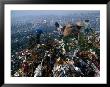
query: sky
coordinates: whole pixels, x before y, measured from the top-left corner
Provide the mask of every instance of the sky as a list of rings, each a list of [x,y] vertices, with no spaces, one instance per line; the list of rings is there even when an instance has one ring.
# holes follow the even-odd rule
[[[87,13],[96,13],[100,14],[100,11],[96,10],[92,11],[88,10],[90,11],[81,10],[77,11],[79,10],[12,10],[11,12],[11,16],[14,17],[21,16],[34,15],[38,16],[45,15],[65,15],[74,14]]]

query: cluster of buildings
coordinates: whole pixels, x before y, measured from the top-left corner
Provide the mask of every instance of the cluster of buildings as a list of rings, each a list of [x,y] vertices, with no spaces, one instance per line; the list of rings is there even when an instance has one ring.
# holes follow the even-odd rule
[[[43,18],[39,20],[42,22],[40,23],[35,23],[39,21],[37,20],[32,23],[34,24],[20,24],[16,23],[16,25],[12,26],[13,28],[17,27],[18,29],[19,34],[17,33],[13,33],[12,36],[12,42],[11,69],[11,75],[14,77],[99,77],[100,75],[100,33],[93,29],[100,25],[95,26],[91,25],[91,20],[89,19],[85,20],[81,20],[77,22],[70,22],[67,24],[64,23],[64,18],[61,18],[60,21],[56,21],[58,22],[58,26],[56,28],[55,24],[54,19],[49,22],[49,19]],[[20,26],[22,26],[21,29],[23,28],[27,29],[22,32],[19,29]],[[39,35],[38,28],[40,32],[43,31]],[[63,27],[58,27],[61,25]],[[67,23],[68,17],[67,20],[65,19]],[[48,30],[50,29],[51,31]]]

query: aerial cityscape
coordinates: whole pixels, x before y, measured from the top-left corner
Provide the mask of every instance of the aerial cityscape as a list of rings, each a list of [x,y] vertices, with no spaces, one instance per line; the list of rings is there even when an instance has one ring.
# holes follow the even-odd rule
[[[11,13],[11,76],[14,77],[99,77],[100,75],[100,11],[96,10],[12,10]]]

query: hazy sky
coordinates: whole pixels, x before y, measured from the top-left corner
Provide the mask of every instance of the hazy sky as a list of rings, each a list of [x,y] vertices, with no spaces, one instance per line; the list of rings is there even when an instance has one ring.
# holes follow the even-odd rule
[[[12,17],[21,16],[34,15],[38,16],[37,15],[41,16],[39,15],[66,15],[73,14],[76,13],[74,14],[87,13],[96,13],[100,14],[100,11],[96,10],[92,11],[89,11],[85,10],[87,11],[83,10],[78,10],[80,11],[76,10],[13,10],[11,11],[11,15]]]

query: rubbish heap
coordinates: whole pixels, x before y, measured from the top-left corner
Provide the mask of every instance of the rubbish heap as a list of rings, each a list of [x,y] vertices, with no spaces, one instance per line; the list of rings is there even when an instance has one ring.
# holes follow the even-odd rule
[[[12,58],[11,63],[11,75],[14,77],[99,77],[100,75],[100,35],[92,29],[86,25],[86,29],[85,30],[85,25],[80,23],[72,24],[68,24],[63,27],[59,26],[56,22],[57,28],[60,30],[56,30],[56,32],[60,32],[61,33],[57,33],[57,39],[55,36],[55,32],[54,30],[53,32],[48,34],[42,33],[41,36],[36,35],[35,39],[39,39],[37,42],[30,40],[29,48],[27,48],[21,51],[15,53],[15,55],[12,55],[11,58]]]

